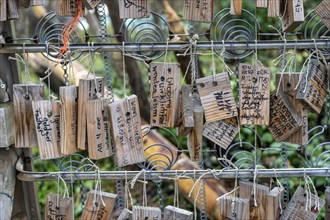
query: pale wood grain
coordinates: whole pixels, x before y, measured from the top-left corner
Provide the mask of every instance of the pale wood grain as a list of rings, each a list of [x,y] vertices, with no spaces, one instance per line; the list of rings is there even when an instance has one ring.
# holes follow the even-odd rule
[[[268,0],[268,17],[276,17],[280,16],[280,6],[281,0]]]
[[[0,0],[0,21],[6,21],[7,19],[7,0]]]
[[[221,197],[219,201],[220,205],[220,219],[227,220],[249,220],[250,218],[250,201],[249,199],[245,199],[228,196],[223,196],[225,197]],[[236,204],[234,206],[234,214],[232,211],[232,204]]]
[[[99,3],[101,3],[102,0],[82,0],[84,7],[85,7],[90,10],[90,9],[94,9]]]
[[[18,5],[17,0],[7,0],[7,19],[15,19],[19,18]]]
[[[256,0],[256,7],[259,8],[267,8],[268,4],[268,0]]]
[[[76,0],[56,0],[56,11],[57,15],[62,16],[75,16],[77,9],[77,4]]]
[[[327,27],[329,30],[330,28],[330,1],[328,0],[323,0],[314,10],[316,14],[320,17],[323,22]]]
[[[241,15],[242,11],[242,2],[244,1],[240,0],[231,0],[230,10],[230,14],[235,15]]]
[[[281,203],[284,195],[284,190],[283,188],[275,187],[268,193],[267,197],[266,208],[266,219],[269,220],[275,220],[279,219],[281,212],[281,207],[283,207]]]
[[[143,220],[148,219],[157,220],[161,220],[162,215],[160,209],[156,207],[147,207],[137,206],[133,206],[132,211],[132,220]]]
[[[117,219],[118,220],[132,220],[132,211],[129,210],[125,208],[120,214]]]
[[[1,104],[0,102],[0,148],[6,148],[14,144],[15,140],[15,132],[13,124],[14,124],[13,104],[11,103],[5,103]]]
[[[184,18],[185,20],[203,22],[212,22],[213,20],[213,0],[184,0]]]
[[[54,193],[52,193],[48,195],[47,196],[45,208],[45,219],[50,220],[54,219],[58,219],[69,220],[74,219],[74,200],[72,197],[64,198]]]
[[[304,12],[303,0],[284,0],[283,3],[283,4],[287,4],[283,7],[285,8],[282,20],[282,31],[287,32],[288,32],[292,31],[302,23],[303,23],[305,19]]]
[[[193,220],[193,212],[188,211],[184,209],[179,208],[172,206],[168,205],[170,206],[166,206],[164,210],[164,215],[162,220]]]
[[[121,19],[132,18],[148,18],[149,16],[148,1],[146,0],[118,0],[119,2],[119,11],[120,17]]]
[[[330,219],[330,187],[328,186],[327,185],[325,192],[324,191],[325,197],[325,219]]]

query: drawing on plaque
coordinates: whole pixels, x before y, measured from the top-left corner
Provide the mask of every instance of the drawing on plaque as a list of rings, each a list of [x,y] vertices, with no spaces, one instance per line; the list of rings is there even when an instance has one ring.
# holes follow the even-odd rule
[[[145,18],[149,17],[148,5],[148,1],[146,0],[119,0],[120,19],[131,18]]]
[[[184,19],[186,20],[202,22],[212,22],[213,18],[213,0],[185,0],[184,3]]]

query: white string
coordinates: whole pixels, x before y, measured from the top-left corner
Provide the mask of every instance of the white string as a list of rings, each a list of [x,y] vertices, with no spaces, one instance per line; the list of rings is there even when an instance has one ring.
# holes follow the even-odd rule
[[[213,74],[213,81],[215,81],[216,71],[216,67],[214,55],[214,43],[212,39],[211,41],[212,56],[212,62],[211,67]]]
[[[126,86],[126,71],[125,56],[125,43],[123,40],[122,45],[122,58],[123,74],[123,81],[124,97],[127,97]]]
[[[86,77],[87,79],[90,73],[92,73],[95,85],[96,93],[97,98],[101,98],[101,95],[99,91],[100,90],[96,77],[94,66],[94,59],[95,55],[94,50],[95,52],[94,47],[94,42],[88,42],[88,46],[90,50],[89,49],[90,65],[89,71]]]

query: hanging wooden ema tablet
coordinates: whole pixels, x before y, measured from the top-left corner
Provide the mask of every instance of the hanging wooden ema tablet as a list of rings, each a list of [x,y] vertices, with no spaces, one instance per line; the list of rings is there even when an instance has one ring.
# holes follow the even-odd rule
[[[191,131],[194,126],[193,102],[192,96],[193,90],[193,86],[191,85],[183,85],[181,89],[181,93],[179,107],[179,113],[180,111],[179,119],[179,126],[177,130],[177,134],[180,136],[185,136]]]
[[[296,98],[299,99],[303,102],[312,110],[319,114],[321,111],[325,100],[327,95],[328,85],[328,76],[326,66],[320,62],[316,60],[312,60],[308,66],[308,68],[303,73],[301,77],[301,81],[299,87],[297,91]]]
[[[219,199],[220,207],[220,219],[237,220],[241,219],[248,220],[250,219],[250,201],[249,199],[245,199],[229,196],[224,196]]]
[[[276,17],[280,16],[280,12],[281,0],[268,0],[268,17]]]
[[[239,80],[240,78],[239,89],[240,123],[242,125],[269,125],[269,114],[270,78],[270,72],[267,68],[259,66],[256,72],[254,66],[247,64],[240,64],[239,67]]]
[[[227,119],[209,123],[205,123],[203,130],[203,136],[205,137],[216,144],[224,149],[227,149],[236,136],[238,134],[239,130],[237,119],[235,117]]]
[[[259,8],[267,8],[268,4],[268,0],[256,0],[256,7]]]
[[[130,18],[148,18],[149,16],[148,4],[148,0],[119,0],[119,9],[120,17],[121,19]]]
[[[123,210],[118,217],[117,220],[132,220],[132,211],[129,210],[125,208],[124,210],[123,208]]]
[[[20,148],[27,148],[38,147],[37,135],[35,127],[34,119],[34,115],[32,107],[32,101],[42,100],[44,95],[43,89],[43,85],[35,85],[13,84],[13,101],[15,126],[15,147]]]
[[[100,4],[102,0],[82,0],[84,7],[85,7],[90,10],[95,8],[98,4]]]
[[[89,158],[96,160],[108,157],[112,155],[112,148],[111,144],[109,126],[109,122],[107,110],[106,106],[111,103],[109,98],[105,98],[103,99],[99,99],[88,101],[87,106],[87,126],[88,142],[88,146]]]
[[[280,220],[299,219],[313,220],[316,219],[319,214],[325,203],[326,202],[322,199],[311,193],[306,191],[302,187],[298,186],[298,187],[294,194],[283,213],[280,218]],[[317,208],[317,203],[319,208],[318,210]],[[307,211],[306,209],[307,206]]]
[[[326,189],[324,195],[325,193],[325,219],[330,219],[330,187],[328,186],[326,186]]]
[[[231,89],[229,77],[227,73],[218,74],[197,79],[196,80],[197,87],[201,100],[204,111],[206,122],[213,122],[232,117],[237,116],[237,109],[233,94]]]
[[[75,16],[77,12],[78,8],[78,0],[56,0],[56,14],[60,16]]]
[[[268,193],[267,198],[267,200],[266,205],[267,203],[266,210],[266,218],[264,219],[270,219],[272,220],[279,219],[281,213],[281,209],[282,205],[281,204],[284,194],[284,189],[279,187],[275,187]]]
[[[282,20],[282,31],[287,32],[288,32],[292,31],[302,23],[304,22],[304,17],[305,19],[304,13],[303,0],[284,0],[283,3],[284,4],[285,4],[284,8],[284,12]]]
[[[185,20],[201,22],[212,22],[213,20],[213,0],[184,0],[184,18]]]
[[[111,132],[115,146],[116,160],[119,167],[122,167],[127,165],[139,163],[145,161],[144,154],[144,148],[142,138],[141,123],[140,112],[139,108],[138,99],[136,95],[132,95],[122,100],[119,100],[114,102],[109,105],[111,128]]]
[[[78,94],[78,135],[77,137],[78,149],[85,150],[87,145],[87,133],[86,135],[87,127],[87,102],[90,100],[94,100],[98,98],[97,95],[103,96],[104,90],[104,78],[98,77],[95,78],[97,79],[80,79],[79,81]]]
[[[88,193],[81,219],[100,220],[106,220],[110,219],[111,216],[115,206],[116,206],[116,203],[117,195],[115,194],[99,191],[91,190]]]
[[[60,132],[60,101],[52,101],[44,100],[42,101],[33,101],[32,105],[34,116],[34,120],[36,129],[39,148],[40,159],[52,159],[61,157],[60,148],[61,135]]]
[[[65,198],[54,193],[50,193],[52,194],[47,195],[47,198],[45,208],[45,218],[46,220],[61,219],[65,220],[74,219],[74,201],[72,197],[69,197]]]
[[[166,127],[172,128],[174,127],[178,127],[179,117],[179,110],[180,88],[180,65],[175,63],[156,63],[152,62],[150,68],[151,68],[150,83],[150,94],[151,98],[150,124],[151,126]]]
[[[299,79],[300,73],[283,73],[281,83],[279,84],[281,76],[280,74],[276,74],[276,83],[280,88],[286,96],[291,104],[293,105],[296,111],[299,115],[300,116],[302,121],[301,120],[302,125],[300,129],[291,135],[285,140],[284,141],[291,143],[302,145],[304,145],[308,143],[308,112],[307,108],[303,105],[301,101],[296,99],[295,96],[296,92],[295,89],[299,81]]]
[[[0,103],[0,148],[7,148],[14,144],[15,142],[15,130],[13,125],[14,125],[13,105],[12,103]]]
[[[157,220],[161,220],[162,218],[161,210],[159,208],[155,207],[149,207],[137,206],[133,206],[132,211],[132,220],[143,220],[148,219]]]
[[[162,220],[174,220],[172,219],[179,220],[193,220],[193,213],[189,211],[179,208],[172,206],[166,206],[164,210],[164,215]]]
[[[323,0],[314,10],[316,14],[320,17],[323,22],[327,27],[329,30],[330,28],[330,1],[328,0]]]
[[[235,15],[241,15],[242,11],[242,0],[231,0],[230,13],[230,14]]]
[[[9,0],[7,0],[7,18],[8,20],[12,19],[16,19],[19,18],[19,14],[18,9],[17,1]]]
[[[77,135],[78,109],[78,105],[77,101],[78,97],[78,88],[75,86],[64,86],[59,88],[59,97],[61,104],[61,118],[61,153],[65,155],[73,154],[78,151],[77,144]]]

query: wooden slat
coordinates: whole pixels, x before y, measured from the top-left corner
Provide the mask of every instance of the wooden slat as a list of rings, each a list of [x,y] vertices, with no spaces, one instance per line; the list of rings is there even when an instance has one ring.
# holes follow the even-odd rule
[[[212,22],[213,20],[213,0],[185,0],[184,3],[184,19],[186,20],[202,22]]]
[[[61,157],[60,148],[61,135],[60,132],[60,101],[52,101],[44,100],[42,101],[33,101],[32,105],[34,116],[34,120],[36,128],[39,150],[40,157],[42,160],[47,159],[52,159]]]
[[[193,213],[184,209],[179,208],[172,206],[168,205],[170,206],[166,206],[164,210],[164,215],[162,220],[193,220]]]
[[[129,210],[125,208],[120,214],[117,219],[118,220],[132,220],[132,212]]]
[[[24,7],[22,8],[26,8],[30,7],[30,0],[19,0],[18,3],[18,7],[20,8]]]
[[[276,17],[280,16],[280,6],[281,0],[268,0],[268,17]]]
[[[198,79],[196,79],[197,87],[201,100],[204,111],[206,122],[212,122],[236,116],[238,114],[236,105],[230,83],[229,77],[227,73],[221,73],[214,75],[205,77]]]
[[[0,102],[0,148],[6,148],[14,144],[15,140],[15,132],[13,124],[14,124],[13,104],[11,103],[5,103],[1,104]]]
[[[45,219],[51,220],[52,219],[74,219],[74,201],[72,197],[64,198],[54,193],[52,193],[48,195],[47,196],[45,208]]]
[[[119,10],[120,17],[121,19],[130,18],[145,18],[149,17],[148,1],[146,0],[119,0]]]
[[[97,99],[97,93],[102,96],[103,96],[104,90],[104,78],[97,77],[96,79],[80,79],[79,81],[78,96],[78,134],[77,138],[78,142],[78,149],[85,150],[87,145],[87,133],[86,135],[87,127],[87,109],[86,111],[88,101],[91,100]]]
[[[207,123],[204,125],[203,132],[203,136],[205,137],[219,146],[225,149],[227,149],[238,133],[239,131],[237,120],[236,118],[229,118],[231,119],[227,119],[215,122]]]
[[[283,1],[284,3],[282,4],[287,4],[283,7],[285,8],[282,20],[282,31],[287,32],[288,32],[292,31],[302,23],[304,22],[304,17],[305,19],[304,12],[303,0],[285,0]]]
[[[101,3],[102,0],[82,0],[84,7],[85,7],[90,10],[90,9],[94,9],[99,3]]]
[[[114,208],[116,206],[116,202],[117,196],[116,194],[109,193],[100,191],[90,190],[87,195],[87,197],[84,209],[82,215],[81,219],[98,220],[106,220],[110,219],[111,216]]]
[[[6,21],[7,19],[7,0],[0,0],[0,21]]]
[[[268,4],[268,0],[256,0],[256,7],[259,8],[267,8]]]
[[[240,81],[239,86],[239,96],[240,118],[240,124],[245,125],[269,125],[269,107],[270,85],[270,76],[271,74],[268,68],[258,66],[257,73],[254,67],[248,64],[239,64],[239,77]]]
[[[7,19],[15,19],[19,18],[18,5],[17,0],[7,0]]]
[[[138,99],[136,95],[132,95],[122,100],[115,101],[109,105],[111,128],[112,137],[115,144],[115,154],[116,161],[119,167],[122,167],[127,165],[139,163],[145,160],[144,154],[144,150],[142,138],[141,123],[140,112],[138,103]]]
[[[44,5],[45,1],[46,0],[30,0],[30,4],[31,6]]]
[[[327,185],[325,192],[324,191],[325,197],[325,219],[330,219],[330,187],[328,186]]]
[[[220,205],[220,213],[221,219],[232,220],[237,220],[241,219],[248,220],[250,219],[250,201],[249,199],[245,199],[228,196],[223,196],[225,197],[221,197],[219,201]]]
[[[323,0],[314,10],[316,14],[320,17],[323,22],[327,27],[329,30],[330,28],[330,1],[328,0]]]
[[[275,220],[279,219],[281,213],[281,209],[282,205],[281,204],[284,194],[284,190],[282,187],[282,189],[278,187],[274,187],[268,194],[267,196],[266,209],[266,219],[271,220]]]
[[[56,0],[56,11],[57,15],[62,16],[74,16],[76,14],[77,8],[77,4],[76,0]]]
[[[61,103],[61,153],[65,155],[73,154],[78,151],[77,144],[77,134],[78,112],[78,105],[77,101],[78,95],[78,88],[75,86],[64,86],[59,88],[59,96]]]
[[[159,208],[155,207],[147,207],[137,206],[133,206],[132,211],[132,219],[135,220],[143,220],[148,219],[157,220],[161,220],[162,218],[161,210]]]
[[[14,109],[15,129],[15,147],[20,148],[30,148],[38,146],[37,137],[35,128],[34,117],[32,106],[32,101],[42,100],[44,95],[43,90],[43,85],[32,85],[15,84],[13,87],[13,105]]]
[[[150,92],[151,100],[150,107],[150,126],[167,127],[171,128],[179,126],[179,111],[180,89],[180,65],[175,63],[156,63],[152,62],[150,67],[151,71],[150,76]]]
[[[242,0],[231,0],[230,13],[230,14],[235,15],[241,15],[242,11]]]

